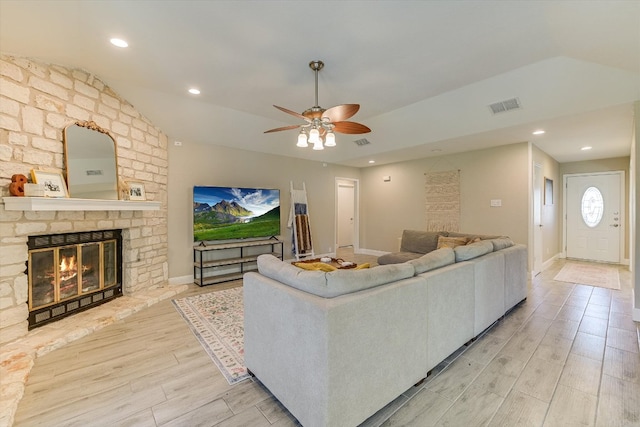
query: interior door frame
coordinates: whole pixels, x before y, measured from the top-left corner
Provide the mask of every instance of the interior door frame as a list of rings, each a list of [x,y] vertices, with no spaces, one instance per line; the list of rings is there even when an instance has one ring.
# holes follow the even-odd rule
[[[533,166],[532,205],[533,214],[532,217],[533,237],[532,242],[532,252],[533,258],[532,262],[531,275],[533,277],[541,272],[544,268],[544,238],[542,228],[542,202],[543,181],[544,177],[542,164],[534,162]]]
[[[335,177],[335,202],[334,225],[334,254],[338,248],[338,221],[339,207],[338,188],[341,182],[347,181],[354,185],[354,209],[353,232],[353,248],[355,253],[360,249],[359,240],[359,215],[360,211],[359,200],[359,180],[353,178]]]
[[[615,174],[619,175],[620,181],[620,201],[621,205],[619,210],[620,214],[620,228],[619,251],[619,257],[618,264],[623,265],[625,262],[625,256],[624,251],[626,235],[625,227],[626,219],[626,213],[625,178],[625,170],[613,170],[615,171],[595,172],[589,172],[569,174],[563,174],[563,235],[562,258],[567,258],[567,209],[568,179],[571,177],[580,177],[600,175],[610,175]]]

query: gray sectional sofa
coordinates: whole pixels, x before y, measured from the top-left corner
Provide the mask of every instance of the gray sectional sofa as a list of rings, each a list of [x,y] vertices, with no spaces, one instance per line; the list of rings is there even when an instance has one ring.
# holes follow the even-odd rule
[[[258,257],[258,271],[244,274],[244,341],[246,366],[304,426],[357,426],[426,376],[428,372],[457,349],[478,335],[527,296],[527,254],[525,245],[515,245],[506,237],[479,238],[475,241],[468,245],[435,249],[400,263],[381,265],[368,269],[325,272],[303,270],[268,254]],[[407,235],[425,241],[434,239],[429,233],[413,231]]]

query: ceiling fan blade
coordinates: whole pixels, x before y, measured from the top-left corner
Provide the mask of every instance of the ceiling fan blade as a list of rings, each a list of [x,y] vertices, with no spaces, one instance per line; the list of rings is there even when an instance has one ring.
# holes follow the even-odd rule
[[[334,128],[332,129],[336,132],[346,134],[360,134],[367,133],[371,132],[371,129],[364,125],[355,122],[345,121],[333,122]]]
[[[302,125],[290,125],[288,126],[287,126],[271,129],[264,132],[265,133],[269,133],[282,131],[289,130],[297,128],[298,128]]]
[[[343,121],[351,117],[357,113],[360,107],[360,104],[342,104],[330,108],[325,111],[322,115],[322,117],[327,117],[332,122],[338,122]]]
[[[272,105],[276,108],[286,113],[294,116],[301,119],[307,121],[305,122],[310,122],[310,120],[306,117],[301,114],[298,113],[290,110],[283,107],[280,107],[276,105]]]

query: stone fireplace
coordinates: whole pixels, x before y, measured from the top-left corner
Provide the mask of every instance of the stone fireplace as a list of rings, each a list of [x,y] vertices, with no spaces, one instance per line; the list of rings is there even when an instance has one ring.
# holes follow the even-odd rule
[[[0,426],[11,424],[29,372],[36,358],[105,326],[185,290],[187,286],[168,287],[168,233],[167,226],[168,138],[135,108],[89,71],[48,64],[29,59],[0,54],[0,268],[0,379],[3,405],[0,411]],[[116,142],[118,177],[122,180],[143,183],[147,201],[140,202],[116,200],[53,199],[41,197],[9,197],[9,184],[14,173],[29,176],[32,169],[60,171],[64,174],[63,129],[76,121],[92,121],[109,132]],[[110,298],[110,290],[120,288],[123,296],[33,329],[28,318],[42,316],[47,322],[55,313],[43,314],[29,289],[28,270],[35,262],[29,252],[30,241],[44,235],[54,235],[107,233],[111,230],[121,230],[121,260],[115,268],[116,284],[112,286],[113,267],[98,267],[106,281],[95,291],[95,266],[86,268],[76,287],[53,290],[53,300],[58,302],[82,305]],[[109,257],[109,249],[93,247],[76,249],[76,263],[91,257]],[[53,257],[58,269],[63,255],[71,263],[64,248],[41,256]],[[48,290],[37,293],[36,298],[45,305],[49,304]],[[79,294],[72,298],[70,289],[75,289]],[[68,311],[60,306],[55,311]]]
[[[29,256],[29,242],[37,236],[102,232],[121,229],[121,264],[116,268],[117,286],[125,296],[165,286],[168,280],[167,214],[168,138],[129,103],[88,71],[41,63],[31,59],[0,55],[0,185],[2,196],[0,207],[0,242],[2,249],[0,260],[0,344],[8,343],[27,335],[32,326],[29,319],[32,315],[45,318],[54,314],[41,314],[40,309],[49,305],[47,291],[34,296],[43,299],[34,306],[33,290],[29,291],[27,266],[34,267],[33,253]],[[33,197],[9,197],[8,187],[13,174],[29,175],[32,169],[59,171],[65,173],[63,142],[63,128],[78,121],[92,121],[110,133],[116,143],[118,177],[124,181],[136,181],[144,184],[147,202],[113,200],[53,199]],[[53,291],[53,300],[72,301],[70,287]],[[45,252],[35,257],[54,257],[66,256],[64,252]],[[78,250],[77,258],[89,256],[94,249]],[[77,285],[78,297],[83,296],[82,285]]]
[[[34,328],[110,301],[122,295],[122,247],[121,230],[106,230],[99,231],[33,236],[28,237],[28,282],[29,330]]]

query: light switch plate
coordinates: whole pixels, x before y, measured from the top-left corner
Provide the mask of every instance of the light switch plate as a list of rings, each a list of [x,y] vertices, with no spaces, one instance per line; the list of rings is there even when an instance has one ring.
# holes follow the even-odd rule
[[[501,199],[492,199],[490,202],[490,206],[493,207],[500,207],[502,206],[502,202]]]

